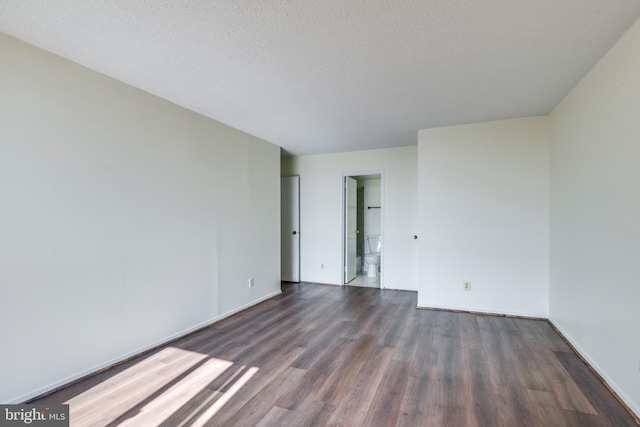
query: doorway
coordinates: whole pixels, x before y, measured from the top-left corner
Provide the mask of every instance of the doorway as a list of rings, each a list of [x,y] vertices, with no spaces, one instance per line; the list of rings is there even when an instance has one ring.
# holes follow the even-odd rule
[[[367,172],[342,173],[343,228],[343,272],[341,284],[353,286],[383,288],[384,267],[383,222],[384,209],[383,204],[383,171],[365,171]]]

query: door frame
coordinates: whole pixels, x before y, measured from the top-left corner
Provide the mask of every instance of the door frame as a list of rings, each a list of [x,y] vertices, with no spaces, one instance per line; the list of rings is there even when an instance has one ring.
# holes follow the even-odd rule
[[[342,172],[340,178],[341,209],[340,213],[341,231],[341,256],[340,263],[341,267],[340,272],[340,286],[345,286],[345,254],[346,250],[345,246],[346,220],[346,193],[345,178],[350,177],[357,178],[358,176],[375,175],[380,175],[381,183],[381,222],[380,226],[381,232],[382,246],[380,256],[380,289],[385,289],[384,282],[384,253],[386,248],[384,234],[385,202],[385,185],[384,170],[367,170],[363,171]]]
[[[300,283],[300,192],[300,175],[281,177],[281,231],[280,235],[281,241],[281,268],[280,279],[283,281],[289,281],[295,283]],[[297,219],[296,224],[292,224],[293,230],[285,230],[282,223],[286,214],[282,205],[285,199],[285,196],[282,191],[285,181],[291,183],[295,183],[294,188],[295,205],[290,203],[286,208],[293,208],[288,210]],[[284,250],[285,244],[284,239],[291,239],[291,233],[295,234],[294,239],[297,242],[291,246],[290,256],[291,277],[283,277],[284,270],[285,256]]]
[[[358,214],[357,209],[358,205],[357,202],[358,182],[356,178],[352,177],[345,177],[345,233],[343,244],[345,248],[344,266],[344,275],[343,282],[348,283],[357,277],[357,242],[359,232],[357,228],[357,218]]]

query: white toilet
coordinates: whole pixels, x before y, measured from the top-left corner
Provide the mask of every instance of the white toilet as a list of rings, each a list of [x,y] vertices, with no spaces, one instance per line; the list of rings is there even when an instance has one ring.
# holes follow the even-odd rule
[[[364,255],[365,267],[367,271],[367,277],[376,277],[378,273],[378,266],[380,261],[381,239],[379,235],[369,235],[366,237],[367,243],[365,249],[369,251]]]

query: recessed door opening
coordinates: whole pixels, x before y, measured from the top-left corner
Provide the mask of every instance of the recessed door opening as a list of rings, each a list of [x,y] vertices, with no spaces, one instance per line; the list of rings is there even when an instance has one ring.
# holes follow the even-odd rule
[[[383,288],[383,172],[378,171],[359,173],[345,173],[342,177],[343,207],[343,273],[342,284],[365,287]]]
[[[300,228],[299,209],[299,176],[281,177],[281,280],[289,282],[300,282],[300,236],[299,232]]]

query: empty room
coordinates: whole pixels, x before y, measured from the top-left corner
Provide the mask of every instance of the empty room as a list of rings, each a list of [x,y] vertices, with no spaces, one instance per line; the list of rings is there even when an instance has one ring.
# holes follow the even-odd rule
[[[637,0],[339,1],[117,1],[109,2],[0,0],[0,325],[3,337],[0,355],[0,425],[150,426],[632,426],[640,424],[640,342],[633,328],[640,323],[640,166],[640,4]]]

